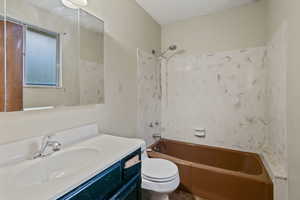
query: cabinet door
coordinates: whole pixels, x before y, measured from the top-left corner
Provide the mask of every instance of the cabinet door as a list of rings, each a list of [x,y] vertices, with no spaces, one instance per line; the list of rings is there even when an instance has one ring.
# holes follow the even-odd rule
[[[141,177],[139,173],[138,175],[137,175],[120,189],[110,200],[141,200]]]
[[[93,178],[75,189],[69,193],[58,199],[59,200],[106,200],[111,196],[121,187],[122,183],[121,163],[118,163],[112,167]]]
[[[135,189],[130,192],[126,197],[124,197],[125,199],[123,200],[141,200],[140,193],[140,188],[136,187],[135,188]]]
[[[88,190],[90,195],[91,196],[93,200],[106,200],[111,196],[121,187],[122,181],[121,173],[121,169],[120,164],[119,166],[106,175],[100,180],[102,181],[98,181],[91,185]]]
[[[69,198],[71,199],[68,200],[94,200],[91,195],[90,195],[88,191],[85,191],[80,193],[75,196]]]

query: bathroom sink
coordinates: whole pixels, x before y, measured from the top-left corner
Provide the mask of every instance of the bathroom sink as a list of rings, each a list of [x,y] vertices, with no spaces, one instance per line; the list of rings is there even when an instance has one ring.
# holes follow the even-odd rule
[[[99,160],[99,151],[94,149],[85,148],[83,149],[78,149],[61,152],[52,155],[48,157],[38,159],[33,161],[33,163],[26,167],[17,174],[15,178],[16,182],[16,185],[28,187],[47,183],[70,177],[88,169],[88,167],[93,166],[97,161],[97,157]]]

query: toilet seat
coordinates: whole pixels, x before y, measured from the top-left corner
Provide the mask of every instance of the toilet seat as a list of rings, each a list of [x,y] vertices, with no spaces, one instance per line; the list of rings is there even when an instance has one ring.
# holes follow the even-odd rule
[[[142,165],[142,176],[145,180],[154,182],[163,183],[170,182],[177,178],[178,176],[178,170],[177,166],[173,163],[167,160],[161,159],[144,159]]]
[[[169,182],[175,179],[176,179],[177,175],[174,176],[169,178],[161,179],[157,179],[150,177],[148,177],[144,175],[142,175],[142,178],[146,180],[154,182],[161,183]]]

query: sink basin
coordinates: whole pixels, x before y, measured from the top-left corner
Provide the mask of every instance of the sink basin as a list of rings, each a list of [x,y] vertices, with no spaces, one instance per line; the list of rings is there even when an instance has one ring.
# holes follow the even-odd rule
[[[85,148],[86,149],[78,149],[62,152],[57,153],[45,158],[39,159],[34,162],[28,166],[16,175],[15,180],[17,180],[16,185],[23,186],[33,186],[43,184],[54,181],[69,177],[87,169],[87,168],[95,163],[99,157],[99,151],[97,150]]]

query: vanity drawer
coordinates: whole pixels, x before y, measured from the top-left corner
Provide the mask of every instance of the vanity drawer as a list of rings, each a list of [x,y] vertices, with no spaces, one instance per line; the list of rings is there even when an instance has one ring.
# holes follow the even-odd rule
[[[132,178],[138,174],[140,174],[141,170],[141,151],[140,149],[138,150],[126,157],[122,160],[122,171],[123,183],[126,182],[128,182]],[[133,162],[133,164],[129,166],[127,165],[126,164],[132,160],[134,160],[137,162]]]
[[[100,174],[83,184],[66,195],[58,199],[59,200],[105,200],[109,198],[111,196],[121,187],[122,183],[122,176],[121,163],[119,162],[112,167]]]

